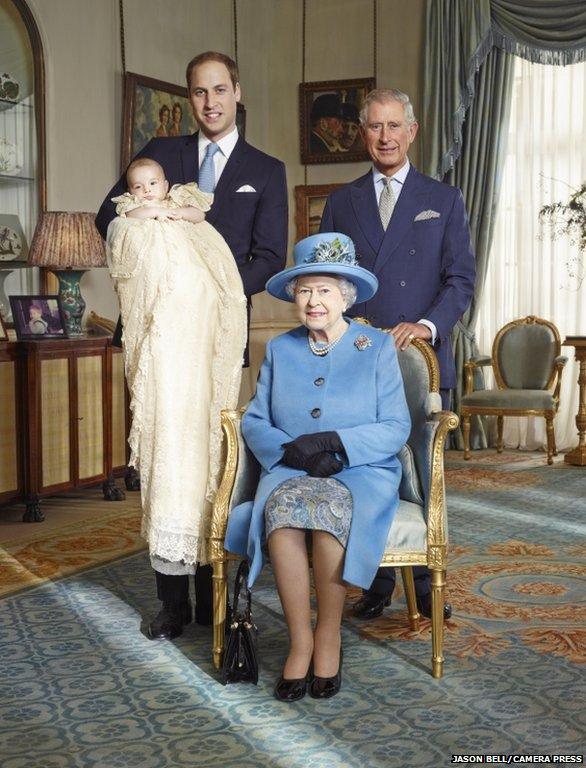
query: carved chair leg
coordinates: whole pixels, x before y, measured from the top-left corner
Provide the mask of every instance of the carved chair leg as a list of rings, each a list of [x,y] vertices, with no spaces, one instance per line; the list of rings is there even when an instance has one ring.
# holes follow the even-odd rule
[[[419,623],[420,616],[417,608],[416,597],[413,573],[413,569],[410,565],[401,567],[401,572],[407,605],[410,628],[413,631],[419,631],[420,626]]]
[[[431,570],[432,619],[432,674],[434,678],[438,679],[442,677],[444,660],[443,656],[444,608],[444,594],[446,579],[446,570]]]
[[[553,464],[553,456],[557,454],[555,441],[555,437],[553,420],[553,416],[546,416],[547,448],[547,464],[549,465]]]
[[[497,418],[497,452],[502,454],[504,447],[504,441],[503,437],[504,425],[504,416],[500,415]]]
[[[227,560],[225,557],[220,561],[213,561],[213,568],[213,661],[215,669],[220,669],[222,664],[225,644],[225,629],[227,597]]]
[[[464,445],[464,459],[469,461],[470,457],[470,435],[471,417],[468,413],[462,416],[462,426]]]

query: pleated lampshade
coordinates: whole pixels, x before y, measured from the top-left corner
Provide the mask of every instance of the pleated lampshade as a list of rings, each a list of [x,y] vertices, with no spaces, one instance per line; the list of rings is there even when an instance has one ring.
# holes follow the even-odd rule
[[[50,268],[67,269],[102,267],[107,266],[104,242],[95,227],[95,213],[83,212],[68,212],[53,211],[42,213],[37,225],[29,252],[28,264]]]

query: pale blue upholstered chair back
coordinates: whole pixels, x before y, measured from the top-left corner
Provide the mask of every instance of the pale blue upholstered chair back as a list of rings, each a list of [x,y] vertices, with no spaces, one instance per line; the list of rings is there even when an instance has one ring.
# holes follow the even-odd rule
[[[493,356],[497,363],[504,384],[507,388],[537,390],[547,388],[554,368],[554,360],[558,354],[559,343],[552,328],[547,324],[530,324],[516,325],[508,328],[500,337],[496,336],[493,352]]]

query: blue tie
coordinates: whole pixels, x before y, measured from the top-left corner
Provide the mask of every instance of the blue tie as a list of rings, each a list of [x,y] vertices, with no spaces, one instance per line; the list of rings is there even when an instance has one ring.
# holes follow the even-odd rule
[[[203,192],[213,193],[215,189],[215,180],[214,155],[220,149],[216,142],[210,142],[207,147],[204,159],[199,170],[199,179],[198,186]]]

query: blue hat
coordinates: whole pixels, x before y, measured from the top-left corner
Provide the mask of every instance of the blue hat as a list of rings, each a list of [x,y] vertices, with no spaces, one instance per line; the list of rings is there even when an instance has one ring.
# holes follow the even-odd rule
[[[366,301],[374,296],[378,288],[378,280],[371,272],[357,265],[354,245],[351,239],[343,234],[335,232],[312,235],[295,244],[293,255],[295,265],[280,272],[269,279],[265,286],[267,291],[276,298],[287,301],[293,301],[284,288],[292,280],[303,275],[320,274],[332,275],[346,278],[357,287],[357,303]]]

